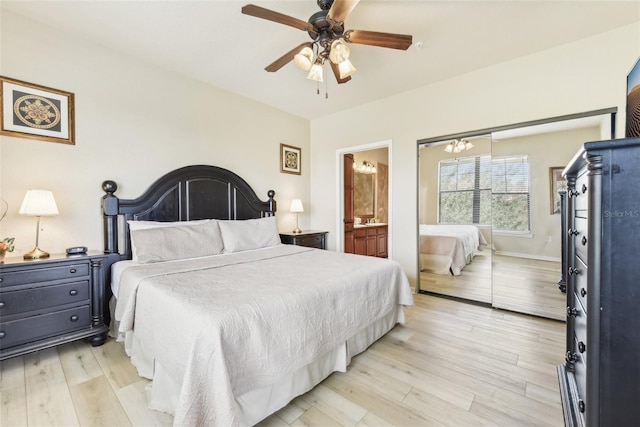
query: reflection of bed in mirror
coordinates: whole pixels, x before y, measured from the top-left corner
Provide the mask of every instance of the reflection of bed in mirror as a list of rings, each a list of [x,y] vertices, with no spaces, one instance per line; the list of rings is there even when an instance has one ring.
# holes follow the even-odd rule
[[[486,248],[487,242],[478,227],[472,225],[452,224],[421,224],[419,229],[420,235],[420,270],[438,274],[445,274],[460,275],[463,268],[470,263],[478,252]]]

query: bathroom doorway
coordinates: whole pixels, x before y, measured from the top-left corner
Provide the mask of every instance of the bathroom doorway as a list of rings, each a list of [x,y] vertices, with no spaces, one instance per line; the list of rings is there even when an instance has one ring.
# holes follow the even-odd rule
[[[391,145],[390,141],[347,148],[338,152],[339,166],[339,189],[338,193],[340,199],[337,219],[339,232],[336,247],[342,252],[381,257],[391,257],[391,218],[390,151]]]

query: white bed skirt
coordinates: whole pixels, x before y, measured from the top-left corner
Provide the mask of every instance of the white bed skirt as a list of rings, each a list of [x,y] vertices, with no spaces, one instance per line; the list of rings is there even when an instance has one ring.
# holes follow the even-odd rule
[[[310,390],[333,372],[345,372],[353,357],[363,351],[389,331],[398,323],[403,324],[405,320],[402,305],[396,308],[337,347],[317,359],[313,362],[282,378],[275,384],[250,391],[236,398],[241,413],[242,425],[252,426],[285,406],[294,398]],[[116,337],[118,341],[124,342],[126,352],[137,369],[140,376],[152,380],[149,408],[174,415],[182,386],[170,377],[158,362],[149,356],[133,332]],[[112,323],[112,333],[117,330]]]

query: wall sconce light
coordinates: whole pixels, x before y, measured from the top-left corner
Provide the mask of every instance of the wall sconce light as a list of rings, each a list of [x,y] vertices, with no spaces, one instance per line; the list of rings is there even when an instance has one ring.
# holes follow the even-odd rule
[[[358,166],[354,161],[353,166],[354,171],[361,173],[368,174],[374,174],[377,172],[377,168],[370,162],[365,160],[362,164]]]
[[[46,258],[50,256],[49,252],[44,251],[39,248],[39,242],[40,220],[41,216],[48,216],[57,215],[59,212],[52,192],[44,190],[28,190],[20,208],[19,213],[24,215],[37,217],[36,239],[35,248],[24,255],[24,259],[33,259]]]
[[[303,231],[299,228],[298,220],[298,216],[300,212],[304,212],[302,201],[299,199],[293,199],[291,203],[290,211],[296,214],[296,227],[293,231],[294,234],[299,234]]]

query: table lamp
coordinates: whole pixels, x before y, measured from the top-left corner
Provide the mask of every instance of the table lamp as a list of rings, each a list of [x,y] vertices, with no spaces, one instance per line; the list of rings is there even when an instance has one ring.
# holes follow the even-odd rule
[[[52,192],[45,190],[36,190],[30,189],[26,194],[19,211],[19,214],[38,217],[37,218],[36,241],[34,249],[24,255],[24,259],[33,259],[46,258],[50,256],[49,252],[44,251],[39,248],[39,242],[40,220],[41,216],[46,216],[57,215],[59,212]]]
[[[293,231],[294,234],[298,234],[302,232],[298,225],[298,216],[299,212],[304,212],[302,201],[299,199],[293,199],[291,203],[290,211],[296,213],[296,227]]]

